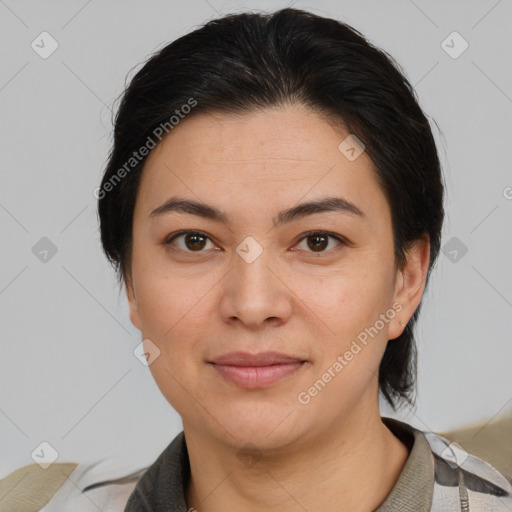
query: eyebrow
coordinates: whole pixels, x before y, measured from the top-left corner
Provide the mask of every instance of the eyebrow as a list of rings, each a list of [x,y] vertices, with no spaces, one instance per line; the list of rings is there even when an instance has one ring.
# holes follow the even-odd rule
[[[353,215],[362,218],[366,217],[363,211],[350,201],[337,197],[327,197],[308,202],[302,203],[288,209],[279,212],[277,216],[273,218],[273,224],[275,228],[283,225],[310,215],[327,212],[335,212]],[[231,224],[231,218],[225,213],[213,206],[200,202],[177,197],[173,197],[152,211],[149,215],[151,219],[170,212],[175,212],[191,214],[228,225]]]

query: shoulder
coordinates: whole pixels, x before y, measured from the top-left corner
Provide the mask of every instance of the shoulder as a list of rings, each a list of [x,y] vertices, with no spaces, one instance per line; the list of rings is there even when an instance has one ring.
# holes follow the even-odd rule
[[[457,503],[460,508],[454,508],[454,510],[489,511],[512,510],[512,483],[510,477],[505,475],[486,461],[468,452],[461,446],[436,433],[430,432],[422,432],[429,445],[434,463],[433,511],[438,506],[449,503]]]
[[[382,418],[384,422],[392,432],[408,446],[410,452],[409,457],[393,490],[379,511],[408,510],[412,507],[427,512],[454,512],[469,511],[473,512],[502,511],[512,511],[512,483],[510,478],[483,459],[465,450],[458,444],[437,433],[420,430],[406,423],[391,418]],[[455,439],[465,439],[453,432]]]
[[[164,507],[179,510],[185,509],[185,492],[190,474],[190,466],[184,433],[182,430],[158,457],[152,465],[148,467],[137,483],[126,504],[126,512],[146,512],[162,510]]]
[[[101,460],[78,463],[74,462],[55,462],[47,467],[43,467],[36,463],[27,465],[17,469],[0,480],[1,510],[25,510],[47,512],[60,512],[64,510],[73,510],[73,512],[90,512],[92,502],[104,512],[123,511],[129,496],[147,467],[134,465],[120,464],[116,465],[115,461]]]

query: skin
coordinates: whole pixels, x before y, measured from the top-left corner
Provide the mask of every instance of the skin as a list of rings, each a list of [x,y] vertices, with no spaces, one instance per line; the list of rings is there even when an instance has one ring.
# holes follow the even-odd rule
[[[404,269],[395,268],[390,207],[376,180],[373,163],[364,151],[354,162],[347,159],[337,147],[349,133],[298,104],[239,115],[201,114],[184,120],[148,155],[134,211],[132,267],[126,285],[131,321],[161,352],[149,367],[161,392],[182,418],[192,472],[186,503],[200,512],[328,510],[367,511],[376,509],[391,491],[407,459],[408,450],[381,422],[378,401],[378,368],[388,340],[397,338],[418,306],[424,290],[429,258],[429,238],[418,240],[409,251]],[[264,389],[243,389],[226,380],[206,361],[235,350],[254,352],[277,350],[307,360],[299,371]],[[398,301],[403,309],[305,406],[296,397],[309,388],[349,349],[352,341]],[[302,202],[334,195],[349,200],[365,213],[364,218],[340,212],[317,213],[275,228],[271,220],[278,212]],[[186,213],[171,212],[151,219],[149,213],[173,196],[205,202],[222,210],[233,219],[229,226]],[[346,238],[345,246],[332,238],[316,251],[302,234],[311,230],[325,230]],[[251,235],[264,251],[250,264],[235,251],[246,237]],[[200,230],[208,236],[199,250],[184,235],[165,246],[168,236],[181,229]],[[247,452],[253,459],[238,457]]]

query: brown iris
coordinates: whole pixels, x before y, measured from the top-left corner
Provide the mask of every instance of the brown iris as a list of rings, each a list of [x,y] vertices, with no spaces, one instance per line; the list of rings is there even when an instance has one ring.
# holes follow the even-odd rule
[[[194,233],[189,233],[184,236],[185,244],[187,248],[193,251],[197,250],[199,251],[203,249],[206,241],[206,237],[200,234]]]
[[[328,244],[328,239],[329,237],[325,235],[312,235],[308,237],[308,247],[312,249],[312,250],[319,249],[320,249],[320,251],[324,250],[325,248]],[[319,243],[313,243],[309,242],[312,240],[324,240]]]

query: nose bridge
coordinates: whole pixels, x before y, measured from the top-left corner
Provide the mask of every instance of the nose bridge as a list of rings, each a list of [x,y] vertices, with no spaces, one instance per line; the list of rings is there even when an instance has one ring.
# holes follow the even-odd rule
[[[230,307],[229,316],[236,316],[248,323],[256,323],[264,321],[267,317],[284,317],[288,311],[286,305],[288,301],[284,292],[288,289],[275,274],[279,266],[274,259],[273,253],[269,248],[265,248],[263,242],[259,243],[254,237],[248,235],[237,247],[230,279],[231,283],[228,291]]]
[[[269,291],[272,286],[272,273],[268,267],[272,267],[272,251],[266,246],[262,240],[259,243],[254,236],[247,236],[236,248],[236,255],[234,259],[234,282],[237,288],[245,290],[252,293],[259,293],[260,288]]]

